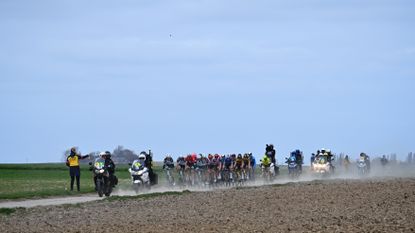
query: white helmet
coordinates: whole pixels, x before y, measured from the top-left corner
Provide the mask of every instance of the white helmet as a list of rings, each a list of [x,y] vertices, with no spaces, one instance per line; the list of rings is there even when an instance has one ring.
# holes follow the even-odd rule
[[[138,157],[141,161],[141,159],[144,160],[146,159],[146,156],[143,154],[139,154]]]
[[[105,157],[106,156],[106,152],[102,151],[104,152],[100,152],[99,155],[101,157]]]

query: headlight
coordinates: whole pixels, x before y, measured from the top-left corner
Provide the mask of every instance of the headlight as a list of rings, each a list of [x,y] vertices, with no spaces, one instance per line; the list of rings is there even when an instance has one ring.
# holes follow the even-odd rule
[[[100,173],[104,173],[104,169],[100,169],[99,172]]]

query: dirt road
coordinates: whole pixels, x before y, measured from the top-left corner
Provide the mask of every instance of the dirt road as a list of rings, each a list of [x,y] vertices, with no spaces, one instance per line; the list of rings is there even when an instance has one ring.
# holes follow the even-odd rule
[[[393,178],[385,180],[340,180],[314,181],[271,186],[254,187],[206,192],[193,192],[180,195],[168,195],[151,198],[132,198],[117,200],[92,202],[71,206],[58,206],[36,207],[28,209],[20,209],[9,216],[0,215],[0,232],[7,232],[178,232],[282,232],[293,231],[354,232],[358,231],[373,232],[415,232],[415,178]]]
[[[104,198],[101,198],[96,195],[81,195],[83,196],[70,197],[48,198],[39,199],[35,200],[31,200],[7,201],[0,202],[0,208],[15,208],[17,207],[30,208],[38,206],[58,205],[67,204],[72,204],[81,203],[98,200],[99,200]]]

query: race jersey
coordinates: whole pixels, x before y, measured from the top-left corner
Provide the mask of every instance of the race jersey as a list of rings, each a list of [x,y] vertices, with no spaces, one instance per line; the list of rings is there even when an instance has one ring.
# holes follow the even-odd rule
[[[248,167],[250,162],[250,161],[249,157],[244,157],[243,159],[243,163],[244,167]]]
[[[235,166],[239,168],[241,167],[243,162],[242,158],[237,158],[235,161]]]
[[[193,167],[195,165],[195,161],[194,163],[193,159],[188,159],[190,160],[186,160],[186,165],[189,167]]]
[[[225,158],[224,163],[226,168],[229,168],[230,167],[232,163],[232,159],[230,157],[226,157],[228,158]]]
[[[207,164],[208,164],[208,168],[211,169],[213,169],[217,167],[217,164],[215,159],[208,159]]]
[[[254,167],[255,167],[256,163],[255,157],[251,156],[250,161],[251,166]]]

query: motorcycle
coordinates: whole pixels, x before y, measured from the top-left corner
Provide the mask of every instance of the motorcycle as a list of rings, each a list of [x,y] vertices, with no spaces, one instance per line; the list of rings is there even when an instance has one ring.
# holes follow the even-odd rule
[[[150,185],[149,172],[148,168],[146,167],[137,160],[134,160],[133,163],[128,164],[131,166],[128,170],[130,173],[132,181],[133,188],[135,192],[135,193],[139,193],[140,190],[144,188],[146,189],[150,189]]]
[[[299,176],[300,174],[300,170],[298,165],[297,160],[295,156],[291,156],[287,159],[286,163],[288,164],[288,173],[291,178],[295,178]]]
[[[358,174],[362,176],[368,174],[369,170],[368,171],[368,167],[364,158],[360,158],[357,162]]]
[[[265,182],[271,182],[273,179],[274,173],[275,175],[274,169],[274,165],[272,162],[270,165],[266,166],[262,164],[261,163],[262,177],[263,178]]]
[[[312,171],[318,174],[324,175],[328,175],[332,173],[333,173],[333,168],[330,162],[323,156],[315,158],[315,159],[312,165]]]
[[[90,170],[93,172],[94,176],[95,188],[99,196],[100,197],[102,197],[105,193],[105,196],[110,196],[112,189],[113,185],[111,183],[108,170],[105,166],[105,160],[101,158],[96,158],[92,167],[92,163],[89,163],[91,166]]]

